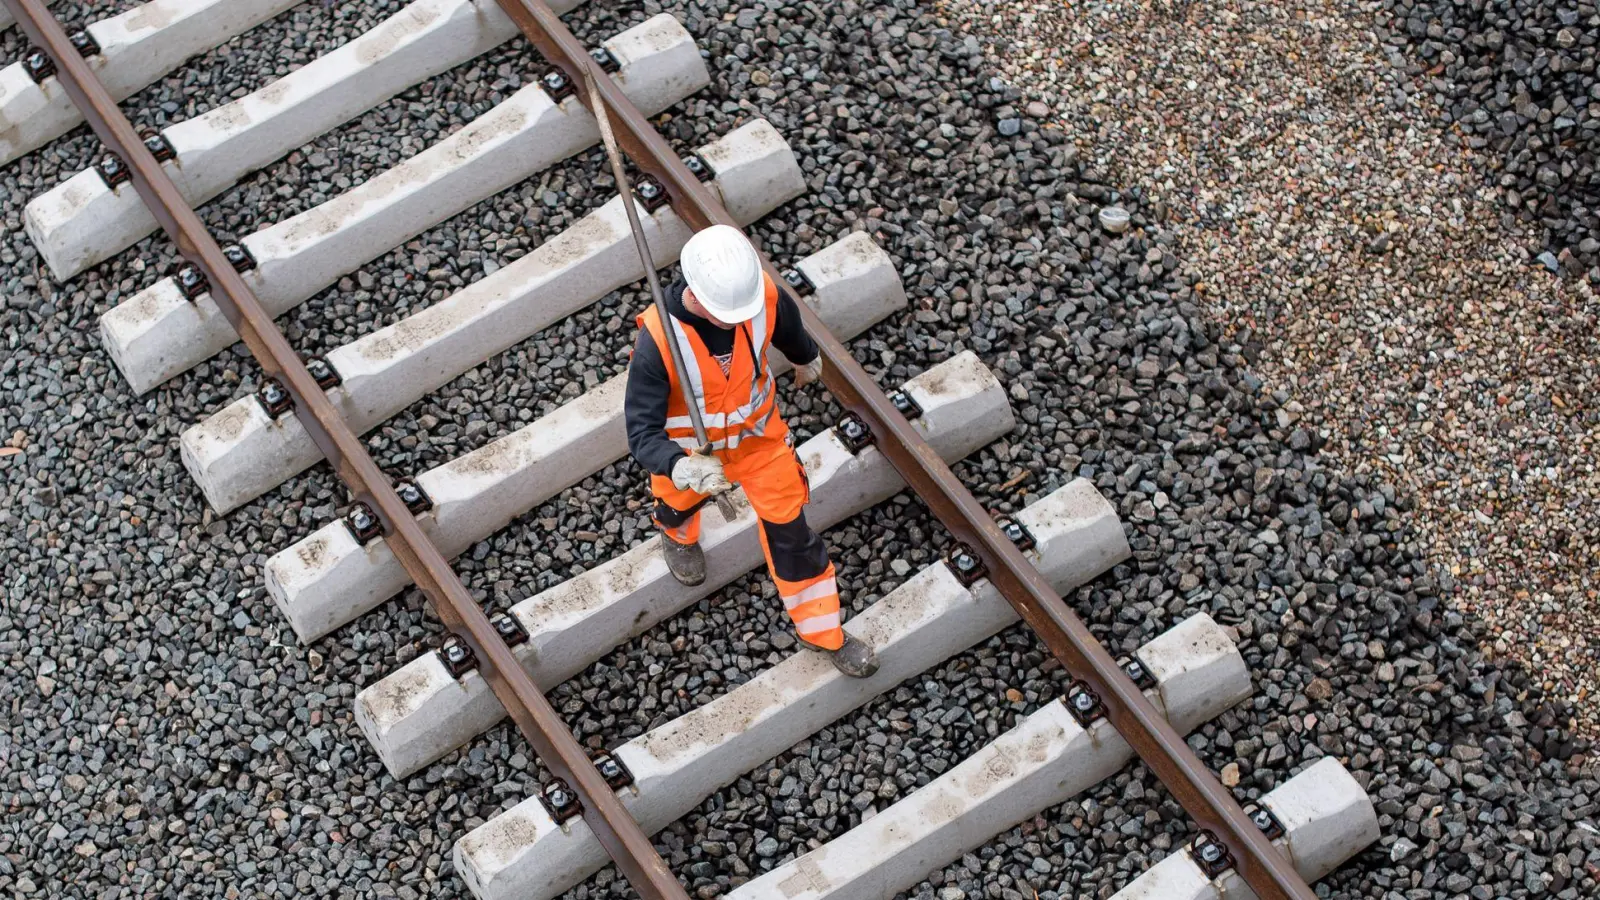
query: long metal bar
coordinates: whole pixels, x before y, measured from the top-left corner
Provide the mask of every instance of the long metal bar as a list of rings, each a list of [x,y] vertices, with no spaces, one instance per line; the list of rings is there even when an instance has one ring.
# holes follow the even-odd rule
[[[1315,895],[1287,860],[1245,815],[1237,803],[1086,627],[997,526],[992,518],[884,396],[878,386],[812,312],[801,303],[808,329],[825,358],[823,382],[843,406],[861,417],[872,430],[876,445],[957,540],[970,545],[985,563],[991,581],[1070,672],[1098,695],[1111,722],[1195,821],[1227,849],[1239,873],[1262,900],[1314,900]],[[656,177],[669,191],[675,210],[695,230],[719,223],[740,227],[610,78],[598,79],[599,92],[618,126],[618,141],[640,169]],[[542,55],[577,84],[586,76],[588,52],[543,0],[497,0]],[[778,271],[763,257],[769,276],[780,279]]]
[[[132,174],[132,184],[180,251],[209,280],[211,295],[265,372],[289,390],[296,414],[357,500],[368,505],[382,523],[386,542],[445,624],[466,642],[476,656],[479,670],[546,766],[577,793],[585,820],[640,895],[651,900],[688,900],[685,892],[632,818],[442,555],[424,533],[387,478],[340,415],[161,166],[41,0],[4,0],[32,41],[54,58],[59,81],[107,147],[120,157]]]
[[[589,106],[595,116],[602,143],[612,169],[651,294],[653,303],[662,324],[670,333],[672,318],[637,210],[635,201],[606,107],[599,93],[598,80],[606,74],[598,62],[586,56],[588,61],[584,80]],[[711,443],[697,403],[686,403],[694,434],[703,454],[711,454]],[[669,337],[666,341],[671,366],[679,384],[687,386],[691,383],[683,356],[677,342]],[[725,520],[732,521],[738,513],[726,491],[714,494],[714,501]]]

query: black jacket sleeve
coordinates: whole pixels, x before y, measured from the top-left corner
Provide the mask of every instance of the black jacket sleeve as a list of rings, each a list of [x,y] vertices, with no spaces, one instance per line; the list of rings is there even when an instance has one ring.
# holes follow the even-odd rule
[[[806,331],[797,302],[787,290],[780,286],[776,321],[771,342],[795,366],[807,365],[817,357],[819,350],[811,336]]]
[[[641,328],[629,367],[625,398],[625,423],[630,453],[647,471],[669,477],[676,462],[685,455],[684,450],[668,437],[665,430],[670,386],[666,364],[648,331]]]

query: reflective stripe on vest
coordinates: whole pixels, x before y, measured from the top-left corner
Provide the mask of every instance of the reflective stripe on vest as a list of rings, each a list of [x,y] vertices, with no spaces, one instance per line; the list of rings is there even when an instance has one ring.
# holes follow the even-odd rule
[[[664,340],[673,339],[686,365],[689,394],[699,409],[712,450],[733,449],[747,438],[767,435],[775,420],[781,428],[775,400],[775,383],[765,358],[776,313],[778,292],[772,281],[764,277],[766,301],[755,317],[735,328],[729,371],[726,375],[696,334],[678,320],[669,316],[670,326],[664,330],[653,307],[638,317],[639,325],[650,331],[667,365],[669,381],[673,388],[669,397],[668,416],[664,425],[668,437],[685,450],[697,450],[700,445],[693,430],[693,424]],[[721,386],[708,389],[708,380]]]

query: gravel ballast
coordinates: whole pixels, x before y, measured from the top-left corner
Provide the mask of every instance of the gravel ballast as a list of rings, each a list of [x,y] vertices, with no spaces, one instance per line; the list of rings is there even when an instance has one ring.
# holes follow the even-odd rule
[[[1593,409],[1600,330],[1594,286],[1582,279],[1557,277],[1535,258],[1543,249],[1541,233],[1501,214],[1500,191],[1484,184],[1475,163],[1493,163],[1440,128],[1433,80],[1370,28],[1371,12],[1358,3],[1233,3],[1117,12],[1101,4],[1064,15],[1052,4],[984,6],[980,19],[1002,12],[1022,26],[1001,35],[994,53],[1017,80],[1046,96],[1089,160],[1144,190],[1173,227],[1179,256],[1216,321],[1250,348],[1252,363],[1269,384],[1285,391],[1277,418],[1327,432],[1347,471],[1373,474],[1415,495],[1422,514],[1417,520],[1427,557],[1462,585],[1456,602],[1484,619],[1486,649],[1539,671],[1544,688],[1574,704],[1575,728],[1595,734],[1600,621],[1593,454],[1600,422]]]
[[[1377,5],[1377,34],[1386,46],[1399,51],[1408,74],[1425,76],[1422,86],[1435,100],[1435,114],[1473,155],[1508,215],[1542,230],[1549,256],[1540,255],[1541,265],[1600,283],[1600,6],[1593,2],[1469,3],[1386,0]]]
[[[1325,881],[1331,897],[1591,897],[1599,886],[1595,780],[1563,692],[1478,652],[1483,628],[1458,610],[1468,580],[1433,562],[1435,509],[1385,469],[1353,465],[1315,386],[1272,369],[1264,325],[1246,341],[1204,285],[1218,269],[1148,197],[1136,139],[1056,123],[1067,103],[1004,69],[967,30],[1003,8],[845,4],[668,4],[709,55],[715,84],[658,124],[681,148],[761,114],[795,146],[812,191],[754,229],[777,259],[798,259],[855,227],[869,230],[899,262],[913,308],[851,344],[881,384],[893,384],[962,349],[977,350],[1009,389],[1019,428],[956,469],[991,509],[1015,508],[1081,474],[1122,512],[1136,559],[1068,599],[1115,652],[1127,652],[1196,610],[1236,628],[1258,697],[1197,732],[1191,743],[1242,797],[1257,797],[1321,754],[1345,760],[1379,805],[1384,841]],[[177,459],[177,435],[259,377],[235,351],[142,398],[131,397],[94,337],[96,316],[165,272],[173,252],[156,238],[68,285],[40,285],[40,262],[18,226],[25,198],[94,159],[96,144],[79,132],[0,173],[5,358],[0,361],[0,424],[24,453],[0,459],[6,726],[0,740],[0,891],[22,897],[461,897],[449,844],[546,778],[519,736],[504,725],[403,784],[387,777],[350,718],[352,695],[440,634],[414,593],[309,648],[298,645],[260,587],[260,562],[338,511],[345,496],[325,466],[221,520],[211,517]],[[1065,679],[1032,636],[1015,628],[902,686],[715,795],[656,841],[695,896],[707,897],[833,837],[930,779],[1063,690]],[[306,352],[340,344],[438,298],[525,251],[610,195],[593,152],[433,228],[295,312],[286,329]],[[752,575],[620,649],[551,696],[585,741],[606,747],[704,702],[794,649],[770,584]],[[909,892],[920,899],[1106,896],[1188,837],[1188,822],[1138,766],[1083,798],[999,837]],[[489,441],[623,369],[638,291],[625,291],[465,376],[367,438],[390,472],[407,475]],[[282,218],[421,149],[516,88],[527,70],[527,47],[520,42],[427,83],[258,174],[205,210],[207,222],[230,238]],[[617,554],[646,534],[645,483],[631,464],[609,467],[468,552],[458,569],[496,609]],[[176,103],[235,84],[254,88],[283,43],[321,53],[395,8],[309,5],[205,58],[128,102],[129,109]],[[856,610],[936,558],[945,537],[914,499],[899,498],[828,532]],[[567,18],[588,44],[662,9],[655,4],[577,10]],[[784,391],[787,410],[803,436],[834,420],[822,394]],[[573,891],[573,898],[629,894],[609,872]],[[1107,232],[1099,214],[1111,205],[1130,213],[1126,232]],[[1122,153],[1127,170],[1096,161]]]

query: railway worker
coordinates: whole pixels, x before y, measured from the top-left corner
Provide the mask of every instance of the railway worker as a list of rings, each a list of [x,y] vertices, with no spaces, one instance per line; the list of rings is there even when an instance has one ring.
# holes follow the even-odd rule
[[[804,326],[794,299],[764,274],[755,249],[738,229],[719,224],[696,233],[681,251],[682,276],[666,288],[670,332],[653,306],[636,319],[640,330],[631,358],[625,400],[625,420],[631,454],[650,473],[654,521],[661,534],[662,555],[675,578],[688,586],[704,582],[707,567],[699,542],[700,510],[713,495],[740,485],[758,518],[761,542],[770,573],[803,645],[830,654],[837,669],[853,677],[868,677],[878,669],[873,649],[842,631],[838,586],[824,540],[805,522],[809,486],[790,433],[776,406],[774,379],[765,357],[768,345],[776,346],[794,365],[797,387],[819,380],[823,366],[819,350]],[[701,453],[686,404],[697,403],[711,444],[710,453]],[[666,341],[677,341],[691,384],[679,384]]]

